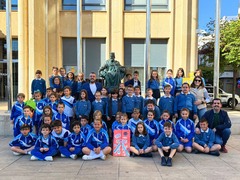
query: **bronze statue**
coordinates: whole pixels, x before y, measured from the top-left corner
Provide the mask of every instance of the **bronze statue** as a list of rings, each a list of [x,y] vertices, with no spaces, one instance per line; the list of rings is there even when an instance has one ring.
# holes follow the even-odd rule
[[[104,86],[105,86],[111,90],[118,87],[125,75],[126,71],[125,67],[120,65],[120,63],[116,60],[115,59],[115,53],[111,52],[113,53],[110,53],[110,59],[106,61],[106,62],[99,70],[99,76],[103,78],[104,78]]]

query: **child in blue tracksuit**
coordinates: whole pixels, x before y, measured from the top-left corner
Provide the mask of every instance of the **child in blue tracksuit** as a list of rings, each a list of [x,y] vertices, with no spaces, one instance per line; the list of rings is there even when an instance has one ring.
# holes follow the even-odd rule
[[[159,124],[154,118],[154,116],[155,114],[153,110],[149,110],[147,115],[147,119],[144,120],[144,124],[146,128],[150,138],[150,144],[152,145],[152,149],[153,151],[157,151],[157,147],[155,143],[155,142],[159,135]]]
[[[129,126],[131,130],[131,134],[132,136],[135,132],[136,126],[138,122],[142,122],[143,121],[139,118],[140,116],[140,110],[136,108],[134,108],[133,113],[133,118],[131,118],[128,122],[128,126]]]
[[[104,118],[104,114],[106,118],[106,111],[107,105],[105,101],[101,100],[101,92],[97,91],[95,94],[95,101],[92,102],[92,110],[93,114],[96,110],[99,110],[102,114],[104,120],[107,120]]]
[[[184,148],[186,152],[191,153],[192,149],[192,142],[194,135],[194,131],[195,129],[194,124],[192,120],[188,118],[189,114],[189,110],[187,108],[183,108],[181,111],[181,116],[182,118],[178,120],[175,126],[176,130],[176,135],[178,138],[180,144],[178,148],[179,153],[180,152],[183,151]]]
[[[147,104],[148,100],[152,100],[154,103],[154,105],[157,105],[157,101],[153,96],[153,90],[150,88],[148,88],[146,94],[146,99],[145,97],[143,104],[144,104],[144,108]]]
[[[164,126],[165,122],[170,122],[172,125],[173,132],[175,132],[175,130],[174,123],[169,119],[170,117],[170,113],[166,110],[164,110],[161,117],[163,118],[159,121],[159,134],[163,133],[164,131]]]
[[[73,79],[75,79],[75,76],[73,72],[68,72],[65,80],[63,83],[64,87],[67,86],[69,86],[71,89],[71,95],[74,96],[75,96],[75,95],[77,91],[77,82]]]
[[[36,131],[37,132],[39,132],[39,128],[38,125],[43,113],[43,109],[45,105],[45,102],[41,99],[42,95],[40,91],[36,91],[35,93],[34,91],[34,97],[36,105],[36,108],[34,112],[33,120]]]
[[[115,127],[121,124],[120,120],[122,113],[121,112],[117,112],[115,118],[115,120],[112,124],[112,128],[111,126],[112,130],[112,134],[114,131]],[[128,123],[128,125],[129,125],[129,124]]]
[[[177,96],[180,92],[181,94],[181,89],[183,81],[184,75],[185,77],[184,69],[183,68],[179,68],[177,71],[177,73],[175,79],[176,85],[175,92],[175,96]]]
[[[85,137],[83,133],[81,132],[80,127],[80,123],[81,122],[75,121],[73,123],[73,132],[69,135],[66,147],[60,147],[59,149],[61,153],[61,157],[68,157],[73,159],[77,159],[77,155],[83,154],[82,153],[82,149],[85,145]]]
[[[80,119],[81,127],[81,131],[84,135],[86,138],[88,134],[92,128],[88,123],[89,119],[88,116],[83,115],[82,117],[81,115],[81,121]]]
[[[13,106],[11,112],[10,121],[11,119],[11,124],[15,124],[14,123],[17,117],[22,115],[23,113],[24,104],[25,94],[23,93],[18,93],[17,96],[17,100],[15,104]]]
[[[134,95],[136,98],[136,108],[140,109],[140,113],[144,112],[143,111],[144,103],[144,99],[141,95],[141,87],[139,86],[135,86],[134,89]]]
[[[29,125],[30,127],[30,132],[32,132],[33,128],[33,121],[31,117],[30,118],[31,111],[31,107],[27,106],[26,105],[23,109],[24,113],[23,111],[23,115],[21,115],[18,117],[17,118],[14,123],[13,132],[14,130],[14,137],[18,136],[21,132],[20,131],[21,126],[25,124]]]
[[[37,140],[34,148],[31,152],[31,156],[30,160],[38,160],[53,161],[53,156],[57,154],[58,150],[58,145],[57,141],[51,134],[51,126],[47,124],[43,124],[41,127],[41,134]]]
[[[12,150],[14,155],[26,154],[30,154],[31,151],[34,147],[37,137],[35,134],[31,133],[30,132],[30,126],[26,124],[23,124],[20,129],[21,133],[12,140],[9,144],[11,146],[11,150]]]
[[[159,91],[160,86],[160,82],[158,74],[158,71],[156,70],[152,70],[150,79],[149,79],[147,84],[147,88],[151,88],[153,92],[153,96],[157,101],[159,97],[160,99],[160,89]]]
[[[32,81],[31,86],[31,93],[33,96],[35,91],[40,91],[42,95],[42,97],[45,97],[46,93],[46,82],[45,80],[41,78],[42,74],[43,73],[39,70],[37,70],[35,74],[36,76],[36,78]]]
[[[52,122],[52,127],[53,131],[50,133],[54,136],[58,143],[59,147],[59,149],[62,147],[66,147],[68,139],[69,134],[70,136],[70,131],[67,130],[62,127],[62,122],[60,120],[56,120]]]
[[[127,88],[127,95],[122,98],[122,113],[127,113],[129,119],[130,119],[134,109],[136,106],[137,100],[135,96],[133,96],[133,92],[134,90],[132,85],[129,85]]]
[[[176,118],[180,119],[181,117],[180,112],[182,108],[186,108],[188,109],[190,113],[189,118],[193,120],[194,122],[197,117],[197,108],[195,104],[194,104],[196,99],[194,95],[190,93],[190,88],[189,84],[185,82],[185,83],[182,84],[182,92],[177,96],[176,97],[174,103],[174,113]]]
[[[51,87],[48,87],[46,90],[46,97],[43,98],[43,102],[44,100],[45,104],[49,104],[51,102],[50,99],[50,95],[52,94],[53,90]]]
[[[106,132],[108,130],[107,125],[105,122],[105,121],[102,120],[102,115],[101,111],[97,110],[93,113],[93,119],[101,120],[102,122],[102,127]],[[94,127],[94,122],[93,123],[92,121],[91,126]]]
[[[155,144],[157,145],[159,154],[160,154],[161,158],[161,165],[164,166],[172,166],[172,159],[175,154],[177,149],[179,145],[179,142],[176,136],[173,132],[172,125],[170,122],[166,122],[164,125],[164,132],[160,134],[160,136],[156,139]],[[168,157],[166,160],[165,156]]]
[[[81,89],[79,96],[79,100],[75,103],[74,107],[75,115],[76,113],[76,118],[80,120],[83,115],[88,116],[88,118],[91,111],[91,104],[89,100],[88,99],[88,95],[86,90],[84,88],[82,91]]]
[[[214,144],[215,140],[215,134],[213,130],[209,128],[208,127],[208,123],[207,119],[203,118],[200,121],[200,131],[197,135],[197,133],[195,133],[195,136],[193,144],[193,148],[195,149],[195,153],[196,153],[200,152],[209,154],[208,153],[212,155],[219,156],[219,150],[221,149],[221,145],[219,144]]]
[[[171,76],[173,76],[173,71],[172,69],[168,69],[167,72],[166,77],[163,82],[162,87],[163,85],[163,89],[166,85],[170,85],[171,89],[170,94],[172,95],[170,96],[175,96],[175,92],[176,84],[175,79]]]
[[[164,110],[167,110],[170,114],[170,118],[172,121],[173,113],[174,101],[174,97],[170,94],[171,88],[171,86],[167,84],[166,84],[164,88],[164,96],[161,97],[159,101],[159,104],[158,104],[160,112],[160,116],[162,116]]]
[[[57,114],[53,116],[53,121],[58,120],[60,120],[62,123],[62,127],[67,130],[70,130],[70,119],[64,112],[64,110],[65,106],[63,102],[59,102],[57,105],[58,114],[57,112]]]
[[[130,128],[127,123],[128,119],[128,117],[126,113],[125,113],[121,115],[120,120],[120,124],[115,127],[115,130],[130,130]]]
[[[146,103],[146,105],[143,109],[143,111],[142,115],[145,120],[147,118],[147,114],[149,110],[153,110],[155,113],[155,120],[159,121],[160,119],[160,112],[159,107],[155,104],[153,100],[149,99]]]
[[[57,107],[58,101],[57,103],[57,98],[58,98],[56,93],[54,91],[52,94],[51,92],[50,98],[50,102],[48,104],[51,108],[54,116],[55,115],[58,113]]]
[[[108,89],[107,88],[103,86],[101,90],[101,100],[105,102],[107,104],[109,100],[108,93]]]
[[[130,151],[135,154],[133,155],[148,156],[148,157],[152,156],[151,152],[152,150],[152,146],[151,146],[149,134],[148,134],[145,126],[143,122],[142,122],[137,123],[137,124],[135,132],[132,137],[132,142],[130,147]]]
[[[98,158],[100,158],[103,160],[105,160],[108,153],[109,154],[111,152],[111,148],[109,145],[109,138],[107,132],[102,127],[102,121],[98,119],[94,119],[94,127],[89,133],[86,139],[86,148],[85,146],[82,150],[85,155],[81,158],[84,160],[90,160]]]

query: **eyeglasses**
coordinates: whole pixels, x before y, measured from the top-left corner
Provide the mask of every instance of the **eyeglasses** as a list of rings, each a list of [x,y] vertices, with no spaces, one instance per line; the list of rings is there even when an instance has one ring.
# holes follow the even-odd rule
[[[196,78],[195,82],[201,82],[201,80],[197,80]]]

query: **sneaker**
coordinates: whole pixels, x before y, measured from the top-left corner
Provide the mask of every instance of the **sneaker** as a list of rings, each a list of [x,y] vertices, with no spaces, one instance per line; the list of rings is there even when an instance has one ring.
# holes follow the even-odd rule
[[[95,159],[91,156],[89,155],[85,155],[81,158],[84,160],[90,160]]]
[[[215,156],[219,156],[220,155],[219,151],[210,151],[209,154]]]
[[[167,164],[166,160],[164,156],[162,156],[161,159],[161,164],[162,166],[166,166]]]
[[[195,149],[194,152],[195,154],[199,154],[201,152],[199,150]]]
[[[30,160],[33,161],[38,160],[38,158],[34,156],[31,156]]]
[[[53,161],[53,157],[51,156],[46,156],[44,159],[47,161]]]
[[[105,160],[106,159],[106,155],[102,155],[101,157],[100,155],[100,159]]]
[[[152,153],[145,153],[143,154],[139,155],[142,157],[152,157]]]
[[[76,158],[77,160],[77,155],[75,154],[70,155],[71,158],[75,160]]]
[[[13,155],[17,156],[21,155],[21,153],[15,152],[13,152]]]
[[[65,158],[66,156],[63,154],[61,154],[61,157]]]
[[[136,155],[136,154],[132,152],[131,155],[131,157],[135,157]]]
[[[224,153],[228,153],[228,151],[225,146],[222,146],[220,150],[220,151]]]
[[[31,151],[27,151],[27,154],[30,155],[31,155]]]
[[[172,166],[172,158],[168,158],[167,161],[166,165],[168,166]]]

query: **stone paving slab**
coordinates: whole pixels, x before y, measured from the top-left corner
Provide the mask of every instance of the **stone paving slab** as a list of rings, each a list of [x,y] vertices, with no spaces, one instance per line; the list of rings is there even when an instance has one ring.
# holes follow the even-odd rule
[[[162,167],[160,164],[160,158],[158,153],[153,153],[153,158],[125,157],[116,157],[108,156],[106,161],[99,160],[87,161],[82,161],[80,158],[76,160],[68,159],[69,158],[54,157],[54,162],[36,161],[30,161],[30,156],[26,155],[20,156],[15,156],[9,151],[8,143],[11,139],[11,137],[6,137],[0,136],[0,180],[9,180],[16,179],[20,180],[37,179],[43,180],[50,179],[65,179],[69,180],[82,179],[94,180],[96,179],[113,180],[117,179],[122,180],[140,180],[149,179],[153,180],[170,179],[211,179],[221,179],[236,180],[240,179],[240,135],[233,135],[230,139],[227,147],[230,153],[224,154],[222,152],[220,157],[216,157],[208,155],[198,154],[177,153],[173,160],[173,167]]]

